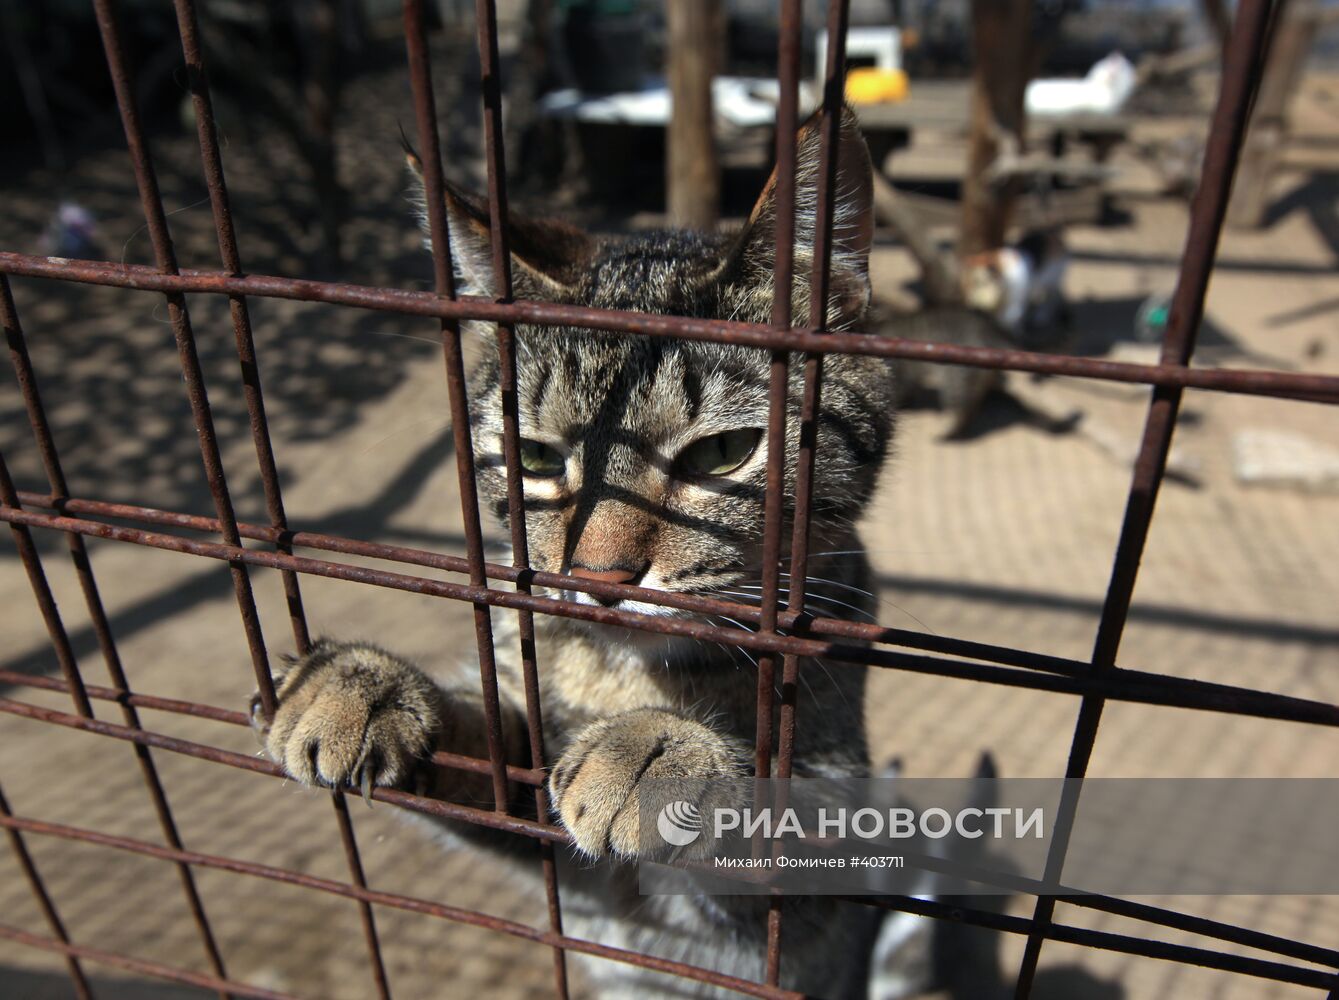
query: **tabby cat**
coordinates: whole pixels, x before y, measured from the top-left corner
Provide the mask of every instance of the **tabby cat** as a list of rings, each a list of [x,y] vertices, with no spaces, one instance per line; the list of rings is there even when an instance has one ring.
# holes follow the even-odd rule
[[[724,344],[681,341],[544,325],[522,325],[516,330],[526,529],[535,568],[584,578],[757,603],[766,476],[769,352]],[[545,746],[552,764],[548,785],[554,817],[572,836],[561,871],[566,933],[757,979],[764,976],[765,899],[638,895],[636,878],[638,782],[662,776],[741,776],[751,768],[756,676],[750,656],[736,648],[542,615],[536,619]],[[311,786],[409,786],[446,800],[492,806],[486,777],[416,767],[433,748],[486,757],[477,672],[466,668],[441,680],[367,642],[324,640],[277,678],[278,712],[270,723],[252,710],[266,750],[292,777]],[[742,231],[731,238],[669,230],[617,240],[591,237],[559,223],[512,218],[511,261],[517,298],[692,317],[769,323],[773,294],[775,173]],[[824,360],[812,528],[812,611],[834,617],[866,617],[873,608],[869,568],[854,527],[870,497],[892,433],[890,369],[880,358],[833,355]],[[785,902],[782,984],[828,996],[860,995],[872,931],[865,908],[814,897]],[[794,767],[797,777],[867,775],[862,667],[802,661]],[[868,259],[872,237],[870,161],[853,116],[844,111],[839,140],[829,328],[860,329],[870,298]],[[470,413],[481,496],[504,528],[507,514],[498,359],[489,325],[474,322],[483,354],[470,379]],[[445,195],[454,267],[464,293],[493,295],[486,211],[480,202],[448,186]],[[794,313],[807,316],[818,185],[819,129],[812,119],[797,136]],[[513,614],[494,614],[505,748],[511,763],[529,766],[519,645]],[[591,959],[586,975],[597,997],[714,995],[708,987],[615,962]],[[517,858],[515,870],[537,872],[532,843],[491,829],[459,823],[449,835]],[[803,366],[795,358],[789,387],[788,442],[798,438]],[[693,617],[651,604],[625,599],[605,604],[653,615]],[[533,816],[531,789],[515,785],[511,810]],[[564,590],[553,595],[595,605],[590,594]],[[794,495],[793,446],[784,489]]]

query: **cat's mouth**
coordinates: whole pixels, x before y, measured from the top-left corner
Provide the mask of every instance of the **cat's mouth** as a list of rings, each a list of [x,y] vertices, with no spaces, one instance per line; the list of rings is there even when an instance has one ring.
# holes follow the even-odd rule
[[[678,617],[685,613],[678,609],[633,598],[606,597],[583,591],[565,588],[557,592],[562,599],[584,605],[601,607],[619,611],[628,611],[653,616],[663,616]],[[669,589],[649,570],[640,574],[635,582],[630,581],[628,585],[664,592]]]

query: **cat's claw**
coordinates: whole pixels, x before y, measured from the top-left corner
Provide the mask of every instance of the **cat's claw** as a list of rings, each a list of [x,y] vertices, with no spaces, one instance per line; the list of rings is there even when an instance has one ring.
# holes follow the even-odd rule
[[[429,752],[440,725],[442,698],[434,683],[415,667],[370,645],[321,641],[276,679],[277,706],[272,720],[264,720],[253,697],[252,720],[268,756],[282,767],[286,774],[309,786],[355,789],[370,806],[374,786],[403,787],[415,771],[415,763]]]
[[[361,769],[361,781],[359,785],[360,794],[367,806],[371,808],[373,803],[372,796],[374,774],[370,761],[365,761]]]

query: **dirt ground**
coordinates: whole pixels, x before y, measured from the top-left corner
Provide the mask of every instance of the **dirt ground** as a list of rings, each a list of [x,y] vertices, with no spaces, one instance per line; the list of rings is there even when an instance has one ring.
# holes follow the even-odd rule
[[[1090,654],[1148,394],[1138,387],[1009,376],[1010,395],[993,401],[965,442],[942,443],[938,413],[908,412],[863,534],[879,571],[883,623],[1082,659]],[[1325,407],[1222,394],[1189,393],[1177,432],[1179,476],[1163,489],[1120,655],[1120,665],[1339,702],[1339,493],[1242,484],[1234,474],[1234,436],[1245,430],[1283,430],[1339,450],[1339,424]],[[289,516],[301,528],[456,552],[462,547],[444,382],[431,322],[310,304],[253,300],[251,307]],[[152,294],[18,280],[14,289],[74,495],[211,513],[162,300]],[[1211,290],[1199,364],[1339,371],[1339,152],[1322,144],[1339,134],[1339,79],[1307,81],[1305,169],[1279,175],[1266,228],[1227,236]],[[237,709],[251,691],[249,660],[224,566],[175,554],[91,539],[92,558],[133,688]],[[1062,774],[1079,703],[1071,697],[881,670],[873,680],[868,719],[879,760],[899,755],[912,776],[966,776],[988,749],[1006,777]],[[373,995],[353,903],[243,876],[201,870],[196,876],[231,976],[309,997],[353,999]],[[1201,712],[1109,704],[1089,773],[1106,776],[1337,776],[1339,731]],[[346,878],[329,801],[292,785],[164,752],[154,753],[187,847]],[[1136,308],[1151,293],[1171,291],[1187,218],[1185,203],[1156,196],[1141,163],[1122,154],[1118,224],[1073,229],[1067,291],[1075,306],[1079,350],[1128,358],[1145,351],[1132,339]],[[204,972],[206,965],[170,864],[33,835],[27,840],[74,940]],[[157,841],[160,836],[128,745],[0,714],[0,781],[15,813]],[[430,267],[407,215],[394,120],[413,121],[402,73],[351,88],[339,162],[352,199],[345,280],[412,288],[430,286]],[[393,993],[401,998],[542,996],[552,982],[549,952],[493,933],[382,908],[376,912]],[[541,924],[542,901],[521,897],[501,871],[434,848],[388,808],[352,805],[370,885]],[[74,197],[97,215],[103,252],[114,260],[148,261],[125,153],[111,147],[84,155],[64,178],[35,167],[6,176],[0,246],[33,253],[58,200]],[[470,646],[468,610],[441,600],[304,577],[306,608],[317,633],[377,639],[429,666]],[[1039,994],[1061,997],[1257,1000],[1315,995],[1310,991],[1187,966],[1048,943]],[[225,152],[246,267],[257,272],[304,274],[310,247],[287,221],[304,182],[285,146],[238,127]],[[239,517],[265,521],[224,300],[195,295],[191,306]],[[1152,899],[1204,915],[1319,944],[1339,942],[1339,904],[1326,897]],[[184,266],[217,266],[192,135],[183,126],[155,137],[159,168]],[[55,662],[12,545],[0,546],[0,665],[50,675]],[[41,535],[42,556],[87,679],[106,679],[61,539]],[[0,943],[0,995],[29,999],[68,995],[60,963],[49,954]],[[13,383],[0,390],[0,446],[21,488],[45,488]],[[146,711],[146,727],[250,753],[256,744],[245,729]],[[6,923],[46,932],[9,851],[0,851],[0,910]],[[177,998],[197,993],[88,965],[100,997]],[[270,650],[291,648],[277,574],[252,573]],[[1233,949],[1063,905],[1056,918],[1071,924]],[[903,251],[886,242],[874,254],[875,288],[897,298],[912,270]],[[1023,418],[1023,404],[1083,415],[1070,432],[1050,432]],[[1017,970],[1022,942],[1001,942],[1001,975]],[[61,697],[24,688],[4,695],[66,708]]]

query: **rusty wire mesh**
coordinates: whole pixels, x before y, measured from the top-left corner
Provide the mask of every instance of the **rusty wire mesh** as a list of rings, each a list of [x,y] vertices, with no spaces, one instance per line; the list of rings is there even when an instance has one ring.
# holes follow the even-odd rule
[[[1066,777],[1085,776],[1106,701],[1117,700],[1339,727],[1336,706],[1263,691],[1118,667],[1117,654],[1184,390],[1192,388],[1339,404],[1339,377],[1272,371],[1189,368],[1234,171],[1268,42],[1273,3],[1257,0],[1240,2],[1159,364],[1145,365],[824,332],[837,127],[848,3],[830,2],[821,175],[810,315],[793,318],[789,295],[776,295],[769,326],[512,301],[505,223],[507,208],[495,7],[489,0],[476,3],[496,301],[456,297],[450,262],[433,91],[421,0],[405,0],[404,29],[434,251],[435,293],[248,274],[235,237],[193,2],[174,0],[221,260],[218,271],[183,271],[178,267],[111,0],[93,1],[157,266],[147,267],[0,253],[0,310],[13,366],[47,477],[48,493],[18,491],[0,457],[0,518],[8,522],[64,675],[60,680],[0,670],[0,682],[69,693],[72,713],[2,697],[0,711],[132,743],[162,829],[162,844],[14,815],[0,794],[0,821],[48,924],[48,935],[0,923],[0,938],[63,955],[77,995],[90,996],[85,961],[239,996],[276,997],[284,994],[231,979],[192,873],[215,868],[346,897],[359,906],[374,991],[390,996],[373,904],[478,926],[552,948],[557,995],[567,996],[566,952],[582,952],[768,998],[794,995],[779,986],[781,908],[769,909],[766,979],[760,982],[565,936],[553,854],[568,838],[557,825],[507,814],[507,784],[532,785],[539,817],[548,816],[533,614],[559,615],[739,646],[758,654],[756,772],[789,776],[794,745],[799,661],[804,656],[1075,695],[1080,701]],[[311,574],[472,604],[490,749],[487,761],[439,752],[435,764],[491,775],[496,807],[490,811],[378,788],[373,797],[420,812],[523,834],[535,840],[547,890],[549,921],[543,928],[368,886],[343,791],[329,794],[349,867],[347,882],[190,850],[181,841],[152,753],[161,750],[278,777],[271,762],[144,729],[137,710],[150,708],[245,727],[243,712],[130,691],[84,544],[87,535],[227,562],[264,712],[274,711],[275,695],[249,574],[254,567],[280,571],[298,653],[310,647],[299,577]],[[804,613],[817,406],[825,353],[859,353],[1146,384],[1153,388],[1092,656],[1086,661]],[[740,343],[771,352],[763,598],[759,607],[534,571],[528,564],[519,470],[514,324],[530,322],[580,326],[634,335]],[[466,536],[464,556],[291,529],[288,524],[267,424],[247,296],[291,298],[439,319]],[[70,495],[9,285],[10,275],[115,286],[164,295],[215,507],[214,518]],[[1030,919],[905,896],[850,901],[985,927],[1027,938],[1015,995],[1027,998],[1046,940],[1186,963],[1339,992],[1339,951],[1116,897],[1037,897]],[[212,971],[199,974],[72,941],[25,843],[28,834],[70,839],[174,864]],[[185,294],[227,296],[269,522],[239,523],[229,494]],[[459,320],[494,321],[501,359],[512,566],[485,561],[470,436]],[[800,3],[782,0],[780,24],[775,288],[792,286]],[[85,684],[32,539],[33,528],[64,533],[112,685]],[[503,757],[490,613],[495,606],[520,616],[531,766],[509,766]],[[1201,936],[1209,944],[1191,947],[1057,923],[1058,904],[1090,908]],[[554,587],[738,619],[734,628],[536,596],[533,587]],[[788,601],[781,607],[782,469],[789,446],[798,454]],[[784,408],[790,365],[802,363],[805,390],[799,441],[786,443]],[[1214,950],[1213,940],[1251,947],[1273,955],[1269,960]],[[1066,847],[1062,823],[1048,863],[1048,879],[1060,870]],[[327,554],[375,558],[399,569],[374,568],[330,559]],[[99,701],[120,705],[121,723],[95,717]],[[460,575],[461,583],[414,574],[414,566]],[[780,674],[779,728],[774,732],[774,682]]]

